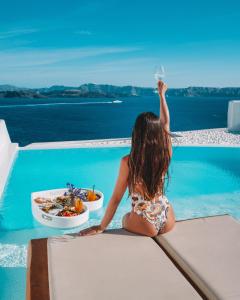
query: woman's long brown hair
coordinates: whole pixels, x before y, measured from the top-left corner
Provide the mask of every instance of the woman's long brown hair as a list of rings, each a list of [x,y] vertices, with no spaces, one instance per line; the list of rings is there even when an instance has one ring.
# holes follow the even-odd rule
[[[129,169],[128,185],[130,194],[136,191],[136,185],[141,186],[141,193],[144,198],[149,200],[153,199],[157,195],[164,195],[164,188],[165,176],[168,175],[168,168],[170,163],[171,157],[170,151],[171,147],[171,139],[170,135],[163,127],[158,116],[151,112],[147,112],[139,115],[136,120],[132,135],[132,146],[128,161]]]

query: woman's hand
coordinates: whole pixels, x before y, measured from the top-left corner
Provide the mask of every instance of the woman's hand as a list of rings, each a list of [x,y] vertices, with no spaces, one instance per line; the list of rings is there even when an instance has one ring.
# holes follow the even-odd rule
[[[166,92],[168,88],[166,84],[162,81],[158,81],[158,91],[160,96],[163,95],[165,95],[165,91]]]
[[[103,232],[105,230],[100,226],[102,225],[95,225],[97,226],[92,226],[81,231],[79,233],[80,236],[85,236],[98,234]]]

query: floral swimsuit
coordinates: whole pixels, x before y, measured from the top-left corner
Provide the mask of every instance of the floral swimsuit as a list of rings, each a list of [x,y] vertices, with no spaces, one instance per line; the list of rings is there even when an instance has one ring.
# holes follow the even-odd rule
[[[165,226],[167,220],[167,216],[168,210],[170,205],[167,198],[164,196],[160,196],[157,198],[153,200],[147,200],[139,193],[134,193],[131,195],[132,203],[132,207],[134,212],[141,216],[149,222],[155,227],[158,232],[161,232]]]

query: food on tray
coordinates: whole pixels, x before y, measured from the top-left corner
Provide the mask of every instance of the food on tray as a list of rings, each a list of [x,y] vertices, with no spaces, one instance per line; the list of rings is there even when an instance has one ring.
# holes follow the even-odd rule
[[[56,198],[56,202],[63,206],[68,205],[70,205],[72,201],[72,198],[70,196],[66,195],[61,195],[63,196],[59,196]]]
[[[48,213],[50,210],[57,209],[62,209],[62,206],[55,202],[50,202],[52,203],[43,204],[45,205],[40,206],[44,212]]]
[[[70,211],[62,211],[58,213],[58,216],[67,217],[77,216],[78,214],[78,213]]]
[[[75,208],[76,212],[80,213],[84,210],[84,206],[82,200],[80,198],[76,198],[75,203]]]
[[[48,198],[41,197],[37,197],[39,198],[34,199],[35,202],[39,204],[50,203],[52,202],[52,200]]]
[[[65,217],[70,217],[79,215],[85,211],[84,202],[93,201],[99,200],[101,196],[97,194],[94,190],[95,186],[93,186],[92,190],[83,189],[79,188],[75,188],[74,184],[67,183],[67,190],[64,194],[51,199],[51,198],[38,197],[34,200],[38,205],[41,210],[46,213],[49,213],[53,215]]]
[[[80,214],[77,211],[76,213],[75,207],[66,207],[68,206],[64,207],[64,209],[58,212],[57,216],[68,217],[76,216]]]
[[[54,208],[54,204],[46,204],[48,205],[44,205],[42,208],[43,211],[47,213],[52,209]]]
[[[93,190],[88,190],[79,188],[75,188],[75,187],[73,184],[67,183],[68,192],[65,193],[64,196],[68,196],[71,198],[77,197],[81,199],[84,202],[88,201],[92,201],[99,200],[101,196],[94,192],[95,186],[95,184],[92,189]]]
[[[88,201],[93,201],[97,200],[97,195],[93,192],[95,191],[88,191],[87,193],[87,197]]]

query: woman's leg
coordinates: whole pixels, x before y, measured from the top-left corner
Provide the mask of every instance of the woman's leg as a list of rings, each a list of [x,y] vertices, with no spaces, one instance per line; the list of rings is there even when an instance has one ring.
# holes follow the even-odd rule
[[[125,214],[122,219],[122,226],[125,230],[128,222],[128,220],[130,213],[130,212],[126,214]]]
[[[129,212],[123,217],[122,224],[123,228],[130,232],[142,235],[151,237],[156,236],[158,232],[157,231],[155,227],[141,216],[140,216],[133,212]]]

